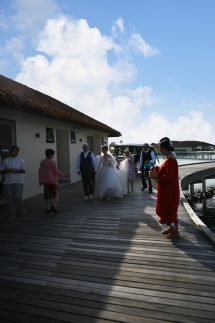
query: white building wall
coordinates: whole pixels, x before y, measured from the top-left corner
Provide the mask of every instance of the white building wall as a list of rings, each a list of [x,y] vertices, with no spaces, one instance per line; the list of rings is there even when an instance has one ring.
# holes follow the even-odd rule
[[[101,137],[105,137],[104,141],[108,142],[108,134],[89,129],[79,128],[67,123],[58,121],[21,112],[11,109],[0,107],[0,118],[14,120],[16,124],[15,134],[16,132],[16,143],[20,150],[19,156],[25,160],[27,172],[24,175],[25,181],[24,194],[23,199],[28,198],[38,194],[42,193],[43,189],[38,185],[38,169],[41,160],[45,158],[45,149],[50,148],[56,151],[54,160],[59,163],[58,167],[60,171],[65,172],[70,171],[70,176],[71,184],[81,179],[77,172],[77,156],[82,150],[83,143],[87,141],[87,136],[94,136],[94,150],[95,154],[101,154]],[[52,128],[54,133],[55,143],[46,143],[46,127]],[[74,131],[76,136],[76,143],[70,143],[70,131]],[[40,138],[35,137],[38,132],[40,134]],[[56,134],[58,140],[56,141]]]

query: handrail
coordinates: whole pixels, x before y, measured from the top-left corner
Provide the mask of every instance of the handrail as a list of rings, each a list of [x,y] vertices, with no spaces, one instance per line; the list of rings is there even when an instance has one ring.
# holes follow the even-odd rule
[[[209,177],[214,176],[215,178],[215,167],[210,167],[212,168],[206,169],[189,174],[182,178],[180,182],[181,184],[182,190],[188,185],[202,179],[203,178],[207,179]]]
[[[199,171],[186,175],[179,180],[180,188],[180,194],[181,200],[184,206],[190,217],[199,229],[215,244],[215,235],[199,218],[193,210],[187,201],[184,196],[183,189],[184,188],[188,185],[203,178],[206,178],[211,176],[215,176],[215,166],[211,168]]]

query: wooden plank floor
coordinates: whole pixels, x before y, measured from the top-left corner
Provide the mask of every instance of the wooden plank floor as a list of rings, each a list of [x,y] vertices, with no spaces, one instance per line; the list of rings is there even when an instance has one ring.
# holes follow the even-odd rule
[[[155,212],[156,192],[150,195],[147,191],[141,192],[140,178],[138,176],[135,182],[135,191],[122,199],[100,200],[83,200],[81,182],[61,188],[62,196],[58,207],[59,215],[44,215],[43,196],[38,196],[25,201],[27,215],[11,222],[7,220],[7,208],[0,214],[0,322],[43,323],[67,322],[88,323],[129,322],[133,323],[180,322],[215,322],[215,247],[191,222],[182,205],[179,206],[180,229],[181,237],[172,241],[165,238],[161,233]]]

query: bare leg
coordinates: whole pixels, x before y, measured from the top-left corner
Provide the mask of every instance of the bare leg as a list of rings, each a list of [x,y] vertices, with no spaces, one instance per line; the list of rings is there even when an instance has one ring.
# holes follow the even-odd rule
[[[57,188],[56,190],[56,194],[54,198],[54,202],[53,205],[56,209],[56,206],[58,202],[60,195],[59,191],[58,190]]]
[[[47,210],[50,210],[49,201],[50,200],[45,200],[45,205]]]
[[[133,179],[131,182],[131,190],[134,191],[133,183]]]
[[[166,238],[171,239],[175,237],[181,236],[180,235],[178,228],[178,218],[174,224],[174,230],[172,231],[168,231],[170,232],[166,234]],[[171,223],[171,228],[173,224],[174,223]]]
[[[127,189],[128,189],[127,193],[130,193],[130,181],[128,179],[127,184]]]
[[[173,233],[175,230],[175,226],[170,226],[170,227],[162,232],[162,234],[168,235],[166,234]]]
[[[162,229],[162,234],[164,234],[164,233],[168,228],[167,223],[163,220],[160,218],[159,217],[159,221],[158,221]]]

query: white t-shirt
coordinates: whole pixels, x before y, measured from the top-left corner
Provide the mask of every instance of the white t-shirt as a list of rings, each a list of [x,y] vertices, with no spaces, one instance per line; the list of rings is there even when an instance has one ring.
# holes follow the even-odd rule
[[[23,159],[18,157],[12,158],[13,157],[9,157],[5,159],[4,158],[2,165],[2,170],[10,169],[11,168],[13,169],[26,170],[25,165],[25,163]],[[5,175],[4,184],[13,184],[15,183],[24,184],[24,179],[22,174],[20,173],[15,174],[12,172],[10,173],[6,173]]]

